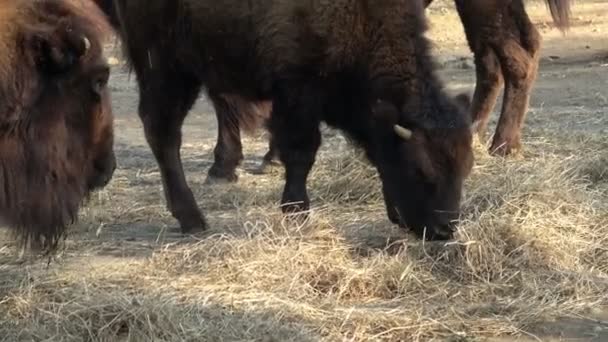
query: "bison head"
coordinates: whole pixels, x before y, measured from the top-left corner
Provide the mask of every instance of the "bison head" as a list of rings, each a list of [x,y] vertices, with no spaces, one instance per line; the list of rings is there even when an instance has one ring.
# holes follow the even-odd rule
[[[419,236],[431,240],[443,240],[451,238],[459,212],[463,182],[471,170],[473,162],[471,129],[462,110],[456,103],[467,103],[462,96],[453,102],[445,100],[438,110],[451,112],[450,118],[438,119],[442,122],[430,122],[428,118],[405,119],[412,115],[387,102],[379,101],[373,106],[374,120],[373,130],[375,138],[374,160],[382,181],[383,191],[389,217],[394,223],[411,228]]]
[[[53,249],[65,232],[68,224],[75,220],[80,205],[92,190],[105,186],[110,181],[116,166],[113,148],[113,120],[107,86],[109,68],[103,56],[101,41],[94,31],[85,29],[86,23],[79,25],[68,17],[54,24],[34,26],[24,28],[15,39],[14,51],[0,51],[0,53],[19,57],[12,60],[14,68],[0,75],[0,88],[5,90],[0,96],[5,98],[5,104],[0,107],[0,208],[0,220],[14,230],[23,243],[30,243],[34,248]],[[54,12],[50,10],[45,14],[52,18]],[[46,2],[42,4],[58,4],[51,2]]]
[[[31,42],[33,48],[38,54],[35,60],[40,78],[40,92],[30,114],[36,115],[36,124],[32,126],[32,130],[37,130],[38,135],[49,139],[49,144],[56,144],[59,152],[63,148],[63,162],[82,164],[77,166],[82,173],[85,189],[91,191],[105,186],[110,180],[116,167],[116,163],[113,147],[113,119],[107,83],[110,71],[101,51],[101,44],[97,41],[93,44],[85,33],[77,33],[67,30],[63,32],[54,32],[60,36],[49,39],[39,37],[35,37]]]

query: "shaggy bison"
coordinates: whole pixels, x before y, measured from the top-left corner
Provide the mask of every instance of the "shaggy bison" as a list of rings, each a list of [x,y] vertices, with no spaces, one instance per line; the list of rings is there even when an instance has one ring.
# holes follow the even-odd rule
[[[473,120],[479,123],[477,129],[481,138],[485,135],[490,113],[493,111],[501,86],[505,85],[502,110],[490,149],[491,153],[498,155],[507,155],[520,147],[520,138],[532,88],[537,74],[541,41],[541,37],[526,13],[523,0],[455,0],[457,10],[462,21],[470,48],[474,54],[477,80],[471,111]],[[570,0],[545,0],[549,8],[556,26],[563,30],[569,26]],[[434,0],[426,0],[427,6]]]
[[[182,122],[204,86],[215,106],[219,119],[230,125],[252,123],[259,109],[268,110],[272,102],[272,114],[268,125],[285,169],[286,180],[282,199],[283,211],[301,211],[309,208],[306,181],[321,140],[319,124],[323,121],[344,131],[364,149],[380,175],[389,218],[428,239],[450,239],[458,215],[463,181],[470,171],[473,162],[470,120],[457,103],[445,94],[435,73],[424,32],[426,28],[422,1],[314,0],[310,1],[174,0],[97,0],[110,19],[122,40],[125,53],[136,75],[140,93],[139,113],[143,122],[147,139],[160,167],[168,207],[186,233],[204,229],[206,223],[185,180],[180,154]],[[233,156],[223,151],[218,157]]]
[[[501,85],[505,83],[505,98],[500,119],[490,149],[491,153],[497,155],[507,155],[520,146],[520,136],[529,100],[531,89],[537,73],[540,44],[540,36],[528,17],[522,0],[455,0],[457,9],[462,21],[470,47],[475,56],[477,82],[471,111],[480,137],[484,139],[490,114],[493,110]],[[215,105],[218,118],[218,137],[216,147],[215,162],[209,172],[209,177],[232,181],[238,180],[235,171],[238,164],[243,158],[238,121],[231,118],[234,114]],[[569,26],[570,0],[546,0],[556,25],[563,30]],[[273,164],[277,155],[271,139],[269,152],[265,156],[261,166],[262,170],[268,165]],[[430,5],[434,0],[425,0],[425,6]],[[242,103],[240,107],[246,108]]]
[[[110,72],[102,54],[101,40],[103,16],[95,6],[86,9],[63,0],[13,0],[0,2],[0,222],[8,226],[25,246],[52,250],[65,232],[66,226],[77,217],[79,206],[91,190],[105,186],[111,178],[116,165],[113,149],[113,131],[109,95],[105,86]]]

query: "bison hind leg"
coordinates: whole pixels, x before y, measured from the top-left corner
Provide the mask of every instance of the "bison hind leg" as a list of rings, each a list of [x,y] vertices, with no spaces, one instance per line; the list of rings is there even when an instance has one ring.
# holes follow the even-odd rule
[[[528,50],[517,41],[510,39],[505,42],[498,53],[501,63],[505,80],[505,90],[502,110],[490,150],[491,155],[506,156],[520,149],[521,145],[521,132],[530,100],[530,94],[535,81],[538,68],[538,48],[533,48]]]
[[[500,118],[496,130],[490,150],[491,155],[506,156],[521,148],[521,132],[528,108],[531,92],[537,75],[539,60],[540,36],[536,29],[529,20],[527,15],[523,9],[516,14],[522,17],[519,29],[522,39],[509,38],[495,48],[500,61],[505,81],[504,99]]]
[[[216,145],[214,149],[214,162],[208,172],[208,176],[205,184],[232,183],[239,181],[236,169],[243,159],[240,129],[240,120],[239,115],[246,115],[240,109],[238,105],[234,105],[229,98],[225,98],[214,92],[210,91],[208,95],[213,105],[215,112],[218,125],[218,133]]]
[[[270,136],[268,146],[269,144],[268,150],[264,156],[258,167],[252,172],[255,174],[269,174],[279,170],[282,164],[279,157],[278,148],[276,144],[276,140]]]
[[[486,131],[490,115],[495,107],[498,96],[503,83],[500,64],[496,55],[489,46],[484,46],[475,52],[476,78],[476,85],[473,99],[470,110],[472,115],[472,121],[476,123],[476,132],[483,143],[486,139]]]

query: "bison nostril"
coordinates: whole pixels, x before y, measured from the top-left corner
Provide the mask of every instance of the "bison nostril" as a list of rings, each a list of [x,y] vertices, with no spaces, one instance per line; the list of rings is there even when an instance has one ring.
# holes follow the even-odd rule
[[[104,168],[104,165],[100,163],[94,163],[94,169],[97,174],[102,174],[106,173],[107,170],[105,166]]]
[[[436,216],[436,221],[439,225],[444,226],[451,226],[455,225],[459,218],[459,212],[457,211],[435,210]]]

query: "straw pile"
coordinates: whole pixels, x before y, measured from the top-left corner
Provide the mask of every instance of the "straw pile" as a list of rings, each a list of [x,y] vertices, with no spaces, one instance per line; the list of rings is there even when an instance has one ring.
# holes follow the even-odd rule
[[[476,166],[466,185],[462,221],[455,241],[448,243],[424,243],[388,223],[375,171],[338,135],[326,130],[325,142],[308,184],[314,208],[306,223],[283,218],[277,207],[283,182],[281,172],[262,176],[242,172],[238,185],[204,185],[205,173],[210,164],[215,131],[209,132],[201,145],[201,126],[187,125],[183,155],[190,184],[213,229],[197,239],[182,239],[174,231],[175,222],[165,209],[159,173],[139,128],[127,127],[124,120],[117,124],[119,168],[110,186],[93,199],[62,251],[50,264],[31,257],[18,258],[13,245],[3,242],[0,246],[0,341],[425,341],[429,340],[472,341],[480,337],[534,335],[540,325],[559,317],[583,315],[608,303],[608,142],[605,134],[608,121],[606,115],[581,106],[564,108],[557,113],[533,108],[525,133],[524,156],[505,159],[488,157],[485,146],[476,145]],[[267,143],[261,139],[245,139],[246,171],[260,159]],[[586,130],[572,129],[573,117],[594,120]],[[125,143],[129,128],[138,134],[138,142]]]
[[[7,340],[107,341],[112,340],[196,340],[215,341],[252,340],[275,341],[401,340],[518,334],[551,317],[579,313],[608,300],[608,170],[608,147],[599,140],[570,146],[571,151],[539,141],[528,141],[528,157],[516,161],[488,157],[482,148],[477,148],[478,163],[466,187],[463,221],[455,243],[423,243],[387,224],[374,170],[354,153],[322,153],[311,179],[311,193],[316,207],[307,222],[298,224],[281,216],[276,208],[281,176],[243,176],[239,185],[218,186],[198,196],[202,204],[213,209],[208,215],[215,229],[200,241],[86,241],[70,240],[63,256],[47,267],[31,260],[16,264],[8,247],[2,251],[6,262],[0,274],[0,335]],[[142,190],[149,182],[120,186],[131,176],[122,170],[109,190],[113,199],[98,199],[94,206],[110,207],[120,199],[137,198],[132,189]],[[90,224],[96,214],[87,213],[83,225]],[[159,215],[158,207],[142,217]],[[106,253],[110,244],[119,253]],[[133,210],[131,215],[142,216],[142,211]]]

